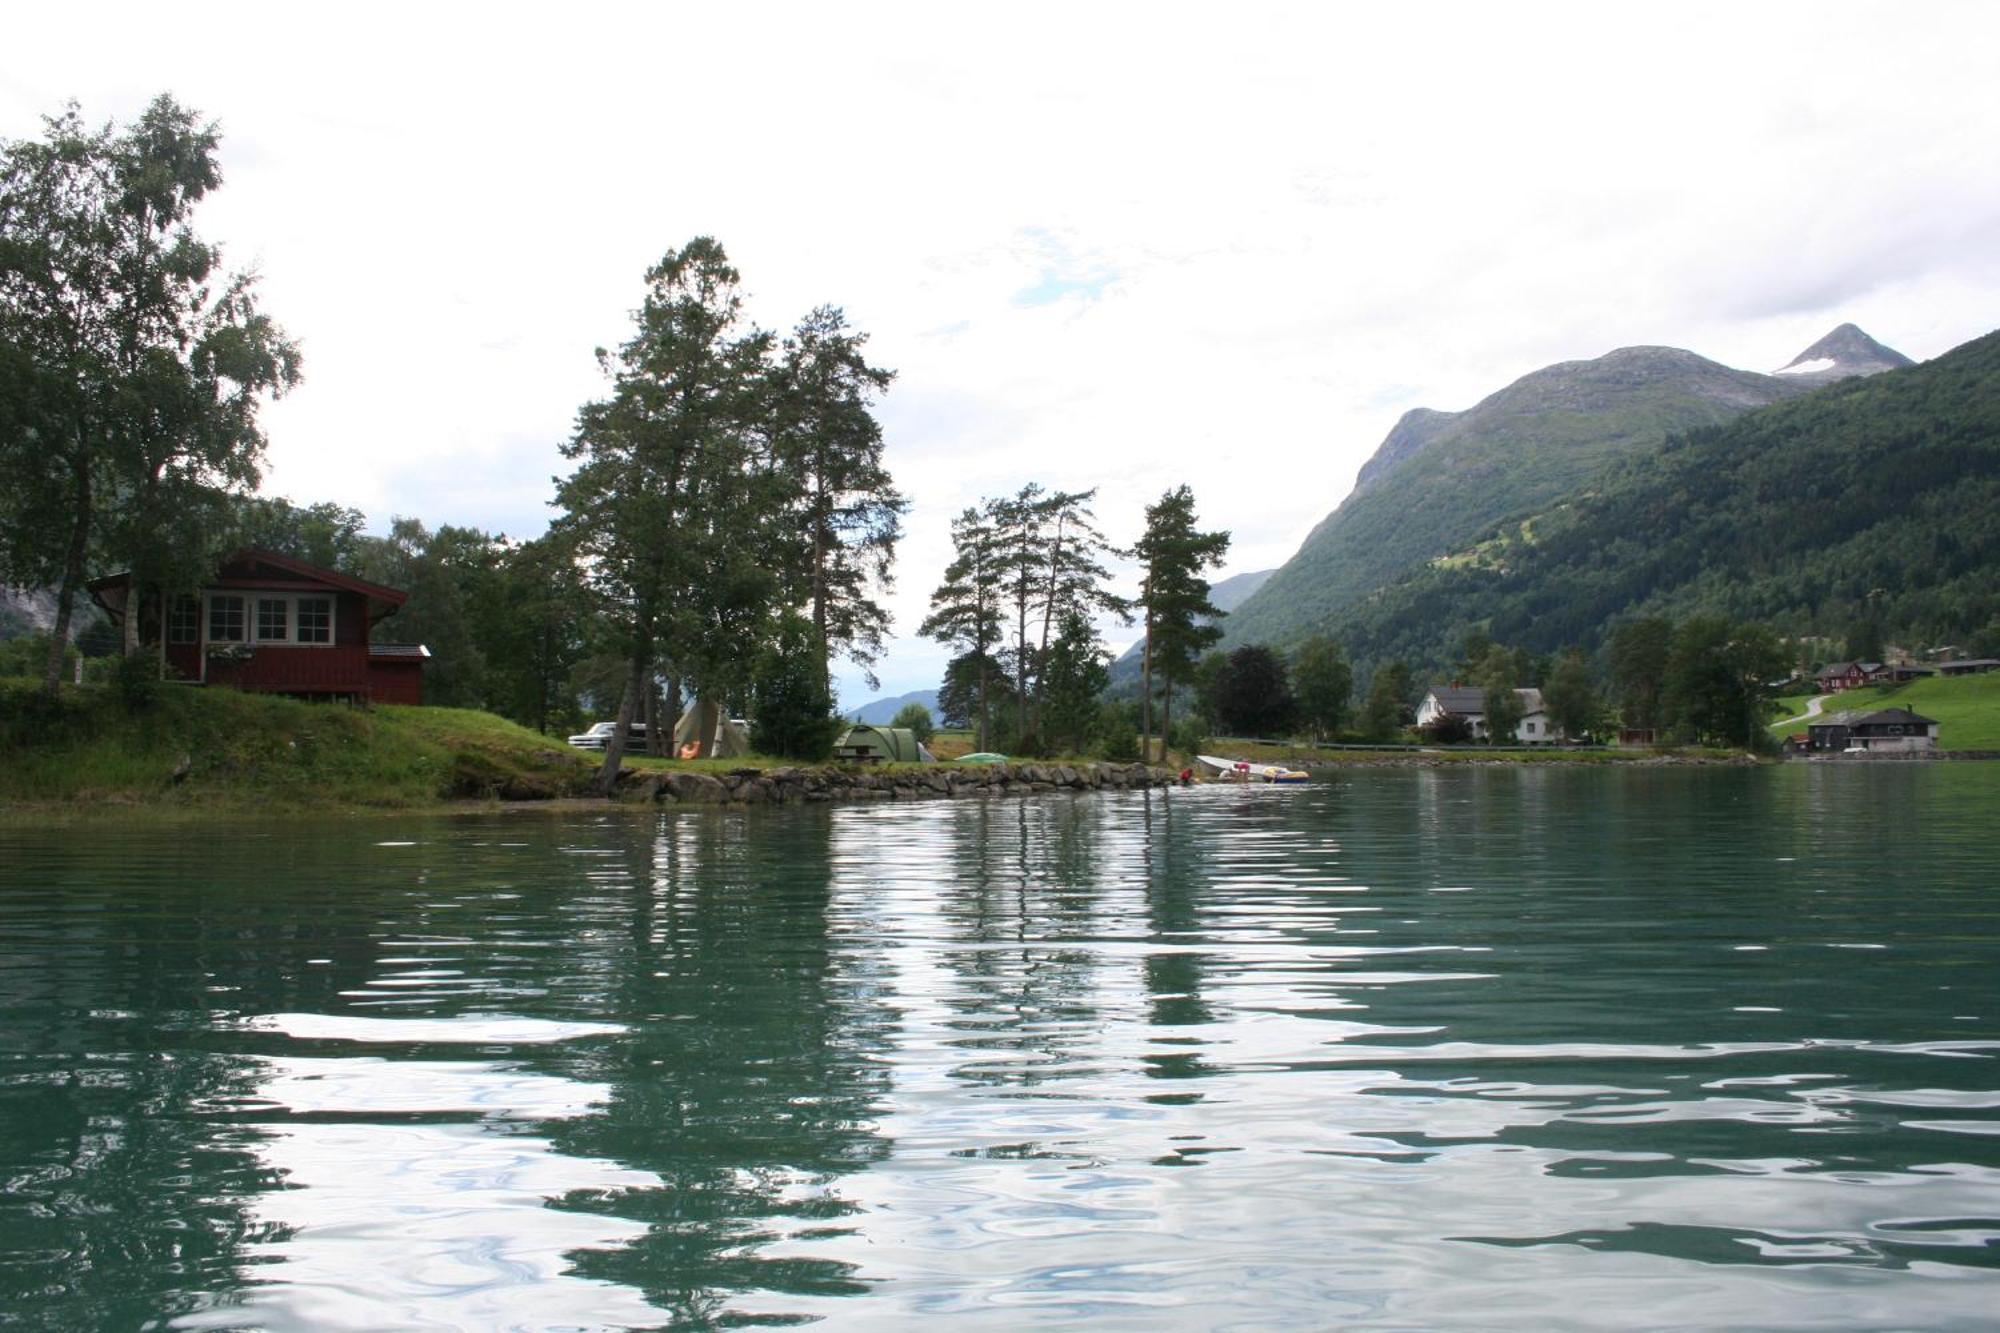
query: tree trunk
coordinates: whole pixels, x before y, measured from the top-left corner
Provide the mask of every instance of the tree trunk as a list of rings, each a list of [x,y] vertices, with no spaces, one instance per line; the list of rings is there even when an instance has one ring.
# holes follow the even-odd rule
[[[76,590],[83,585],[88,544],[92,498],[88,465],[80,452],[71,466],[76,488],[74,502],[75,508],[70,539],[57,598],[57,613],[44,670],[43,691],[52,699],[58,692],[70,630]],[[134,591],[128,586],[127,619],[132,619]]]
[[[978,713],[975,746],[978,751],[986,753],[988,742],[988,671],[983,651],[981,655],[978,689]]]
[[[1024,748],[1028,739],[1029,666],[1026,635],[1028,597],[1025,552],[1024,548],[1022,581],[1017,598],[1017,660],[1016,664],[1017,714],[1016,749]]]
[[[812,588],[812,613],[818,654],[822,669],[822,684],[825,697],[830,700],[833,696],[833,687],[827,626],[826,537],[826,511],[828,507],[825,482],[825,473],[823,465],[815,476],[815,501],[813,511]]]
[[[552,628],[545,619],[542,623],[536,667],[536,729],[539,734],[548,735],[548,720],[550,696],[550,677],[555,651]]]
[[[1163,763],[1167,761],[1170,729],[1172,686],[1172,679],[1167,679],[1164,683],[1162,702],[1160,748],[1160,758]]]
[[[1051,547],[1048,582],[1044,600],[1044,613],[1037,655],[1038,666],[1046,662],[1051,626],[1054,613],[1060,572],[1064,519],[1059,516]],[[1039,736],[1043,729],[1044,685],[1043,674],[1038,670],[1032,713],[1034,733]]]
[[[126,613],[123,619],[122,654],[129,658],[137,655],[142,647],[143,588],[156,572],[148,568],[153,562],[151,553],[142,546],[133,552],[128,566],[129,576]],[[139,492],[139,511],[149,528],[160,512],[158,500],[160,464],[149,465]],[[251,610],[245,630],[255,642],[255,599],[248,603]]]
[[[1142,759],[1150,762],[1151,753],[1152,690],[1151,685],[1153,614],[1150,602],[1146,610],[1145,633],[1142,661],[1142,692],[1141,715]]]
[[[598,794],[607,797],[613,794],[622,764],[627,734],[641,703],[641,692],[645,687],[651,664],[650,634],[642,629],[636,635],[627,677],[613,734],[606,742],[605,756],[594,785]]]

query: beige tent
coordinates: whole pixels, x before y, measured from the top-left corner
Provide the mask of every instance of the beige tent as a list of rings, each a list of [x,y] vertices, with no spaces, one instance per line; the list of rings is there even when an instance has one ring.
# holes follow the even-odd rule
[[[733,758],[748,755],[750,751],[748,728],[742,721],[726,718],[720,708],[709,701],[697,699],[681,716],[673,731],[673,754],[680,757],[693,742],[700,741],[698,758]]]

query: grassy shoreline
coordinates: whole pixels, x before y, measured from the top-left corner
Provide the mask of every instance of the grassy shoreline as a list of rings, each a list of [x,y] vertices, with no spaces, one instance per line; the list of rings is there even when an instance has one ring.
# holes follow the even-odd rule
[[[618,807],[592,793],[599,758],[486,713],[469,710],[391,706],[360,708],[220,690],[166,687],[145,707],[129,710],[109,687],[67,688],[51,703],[26,680],[0,680],[0,822],[14,825],[110,817],[170,820],[215,816],[296,815],[368,816],[538,810],[600,810]],[[1714,752],[1430,751],[1352,751],[1232,743],[1230,753],[1257,762],[1317,768],[1720,762],[1746,762],[1746,756]],[[636,773],[691,772],[715,775],[748,768],[794,767],[767,757],[687,762],[634,754],[626,766]],[[853,773],[851,765],[804,765],[830,773]],[[1045,762],[1075,765],[1090,762],[1071,757]],[[878,775],[911,765],[869,767]]]

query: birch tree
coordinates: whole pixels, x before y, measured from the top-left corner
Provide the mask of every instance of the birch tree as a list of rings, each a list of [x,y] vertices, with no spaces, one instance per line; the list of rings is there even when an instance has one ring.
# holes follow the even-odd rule
[[[191,230],[193,209],[221,183],[217,127],[162,95],[124,130],[86,128],[75,105],[47,120],[44,140],[0,143],[0,446],[0,504],[9,538],[0,542],[0,579],[55,586],[58,612],[43,684],[54,693],[79,589],[95,554],[126,564],[132,576],[132,611],[125,617],[128,652],[139,646],[138,594],[177,567],[189,574],[201,561],[198,510],[219,519],[218,493],[254,485],[265,440],[258,420],[261,404],[299,382],[298,350],[258,307],[254,275],[222,273],[219,251]]]

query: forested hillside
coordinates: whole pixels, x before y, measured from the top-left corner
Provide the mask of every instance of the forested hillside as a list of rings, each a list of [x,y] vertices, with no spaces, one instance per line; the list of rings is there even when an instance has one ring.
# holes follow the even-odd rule
[[[1359,475],[1355,489],[1308,537],[1297,553],[1225,622],[1225,646],[1261,642],[1288,645],[1391,581],[1463,545],[1505,516],[1533,512],[1574,491],[1617,459],[1655,448],[1671,432],[1725,422],[1743,412],[1809,391],[1807,380],[1735,370],[1678,348],[1630,346],[1592,360],[1557,364],[1529,374],[1462,413],[1417,410],[1405,415]]]
[[[1923,365],[1837,384],[1718,426],[1687,432],[1608,471],[1591,491],[1538,514],[1515,516],[1488,529],[1479,542],[1319,622],[1360,664],[1401,658],[1420,665],[1449,662],[1469,630],[1483,626],[1499,641],[1540,652],[1599,642],[1611,622],[1630,616],[1711,613],[1768,623],[1782,632],[1845,637],[1860,625],[1920,648],[1971,633],[2000,615],[2000,332]]]

